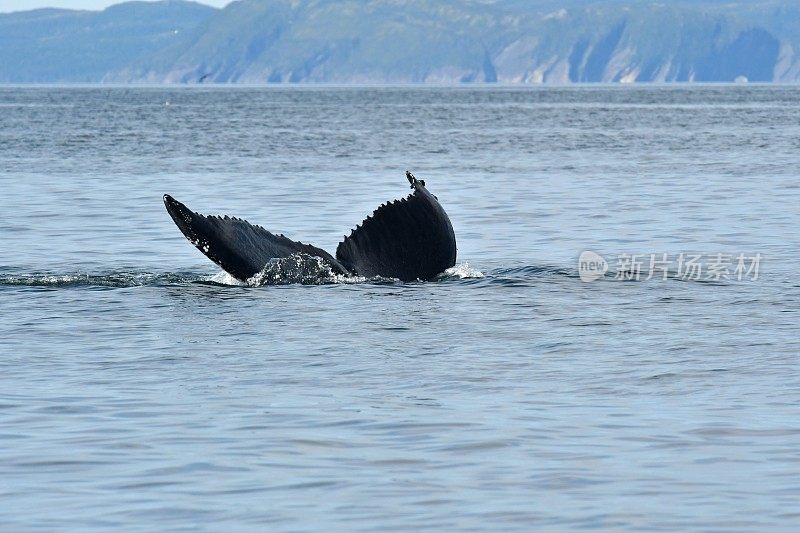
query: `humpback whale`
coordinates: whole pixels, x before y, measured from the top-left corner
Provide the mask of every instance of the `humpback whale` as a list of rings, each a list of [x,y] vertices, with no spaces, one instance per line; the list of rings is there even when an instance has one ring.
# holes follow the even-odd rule
[[[169,195],[163,197],[166,208],[175,223],[188,240],[210,259],[235,278],[245,281],[262,271],[272,259],[289,257],[295,254],[305,254],[318,257],[336,274],[396,278],[402,281],[430,280],[455,264],[457,251],[455,235],[450,219],[434,195],[426,189],[425,182],[405,172],[413,192],[403,199],[386,203],[378,208],[338,244],[335,257],[320,248],[289,239],[283,235],[276,235],[261,227],[235,217],[206,216],[193,211]]]

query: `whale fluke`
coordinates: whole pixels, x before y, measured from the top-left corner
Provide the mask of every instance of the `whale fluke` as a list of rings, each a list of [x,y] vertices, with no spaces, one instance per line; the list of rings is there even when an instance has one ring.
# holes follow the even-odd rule
[[[344,267],[324,250],[299,242],[293,241],[282,235],[276,235],[259,226],[255,226],[244,220],[235,218],[206,216],[192,211],[183,204],[168,195],[164,195],[164,203],[174,222],[186,237],[202,252],[224,270],[241,281],[245,281],[261,271],[271,259],[288,257],[297,253],[303,253],[321,258],[331,265],[335,273],[348,274]]]
[[[413,191],[408,197],[382,205],[358,226],[338,245],[335,258],[322,249],[277,235],[241,219],[203,215],[190,210],[185,205],[168,195],[164,195],[164,203],[173,220],[185,236],[204,254],[237,279],[245,281],[261,271],[271,259],[284,258],[300,253],[322,258],[336,274],[353,274],[368,277],[379,276],[407,281],[432,279],[455,264],[457,251],[455,235],[449,218],[437,199],[425,187],[425,183],[407,171],[406,175]]]

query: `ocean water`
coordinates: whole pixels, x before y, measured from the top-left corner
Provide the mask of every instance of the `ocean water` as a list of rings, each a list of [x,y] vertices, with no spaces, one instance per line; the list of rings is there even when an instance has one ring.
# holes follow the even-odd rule
[[[466,529],[791,530],[800,520],[800,280],[800,86],[658,86],[547,88],[248,88],[0,87],[0,528],[7,530],[102,530],[118,527],[152,530]],[[166,214],[160,197],[167,192],[201,213],[235,215],[333,252],[338,240],[380,204],[408,194],[405,169],[424,179],[450,215],[458,240],[458,266],[433,283],[347,279],[277,269],[251,284],[236,284],[187,242]],[[582,281],[577,258],[586,250],[606,258],[609,272],[593,282]],[[695,277],[679,259],[702,255]],[[671,264],[650,276],[651,253]],[[710,276],[716,254],[725,256],[723,276]],[[625,265],[625,253],[643,259],[640,274]],[[748,270],[735,272],[740,255]]]

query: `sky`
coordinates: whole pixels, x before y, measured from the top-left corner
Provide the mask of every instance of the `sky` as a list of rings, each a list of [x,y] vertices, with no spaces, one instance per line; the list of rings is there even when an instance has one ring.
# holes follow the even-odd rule
[[[84,9],[101,10],[110,5],[120,3],[124,0],[0,0],[0,12],[6,12],[27,10],[45,7],[54,7],[72,9]],[[222,7],[232,1],[230,0],[195,0],[201,3],[218,7]]]

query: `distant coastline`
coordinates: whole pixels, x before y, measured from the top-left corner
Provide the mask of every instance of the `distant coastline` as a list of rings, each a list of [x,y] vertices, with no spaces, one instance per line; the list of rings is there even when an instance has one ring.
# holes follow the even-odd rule
[[[471,82],[466,83],[349,83],[313,82],[283,83],[209,83],[199,84],[177,83],[135,82],[39,82],[34,83],[0,82],[0,89],[24,88],[61,89],[176,89],[195,90],[210,89],[227,90],[267,89],[271,90],[306,89],[310,90],[321,89],[327,90],[346,89],[421,89],[508,90],[584,89],[611,89],[628,90],[662,88],[688,89],[714,87],[733,88],[784,87],[790,88],[800,86],[800,80],[791,82],[751,82],[747,83],[725,82],[640,82],[628,84],[620,83],[597,82],[532,84]]]
[[[589,0],[502,0],[492,3],[464,0],[410,0],[401,7],[395,2],[380,0],[362,4],[338,0],[322,3],[305,0],[243,0],[219,9],[192,2],[170,0],[158,2],[127,2],[99,11],[44,9],[0,14],[0,84],[14,84],[244,85],[249,86],[310,84],[334,86],[413,85],[447,86],[489,84],[504,86],[566,85],[584,83],[624,84],[690,82],[800,83],[800,5],[794,0],[776,0],[756,5],[752,2],[712,0],[657,2],[601,2]]]

